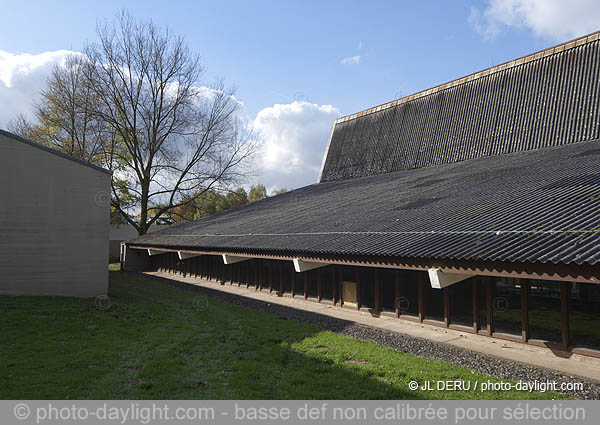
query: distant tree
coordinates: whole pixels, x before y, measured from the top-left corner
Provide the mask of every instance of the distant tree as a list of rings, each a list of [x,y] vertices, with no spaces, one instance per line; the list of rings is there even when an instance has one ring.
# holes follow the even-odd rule
[[[285,188],[281,188],[283,189],[276,189],[271,192],[271,196],[276,196],[287,192],[288,190]]]
[[[254,186],[251,186],[248,195],[248,202],[254,202],[260,200],[261,200],[267,197],[267,192],[265,186],[262,184],[258,184]]]

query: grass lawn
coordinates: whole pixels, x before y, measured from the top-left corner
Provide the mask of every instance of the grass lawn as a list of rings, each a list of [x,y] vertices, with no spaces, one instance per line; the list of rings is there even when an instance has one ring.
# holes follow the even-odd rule
[[[347,399],[412,399],[437,398],[488,399],[565,398],[556,393],[498,392],[461,391],[453,392],[408,390],[409,381],[446,380],[485,381],[497,379],[439,361],[431,361],[366,342],[324,331],[308,325],[235,306],[114,270],[110,270],[110,308],[91,300],[45,297],[0,297],[0,399]]]

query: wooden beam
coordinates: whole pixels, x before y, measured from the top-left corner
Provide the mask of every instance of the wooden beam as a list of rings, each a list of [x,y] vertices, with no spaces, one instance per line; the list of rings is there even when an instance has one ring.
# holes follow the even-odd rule
[[[292,260],[294,267],[295,271],[299,273],[314,269],[323,267],[329,265],[328,263],[320,262],[311,262],[304,260],[296,258]]]
[[[252,258],[253,257],[241,256],[225,254],[222,254],[221,256],[224,264],[232,264],[244,261],[246,261]]]

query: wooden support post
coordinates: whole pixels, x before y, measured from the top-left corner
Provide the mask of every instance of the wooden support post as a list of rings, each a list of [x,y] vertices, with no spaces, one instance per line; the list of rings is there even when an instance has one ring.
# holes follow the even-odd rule
[[[375,310],[377,313],[381,312],[381,292],[380,283],[381,285],[380,278],[380,270],[377,268],[375,268],[374,273],[374,288],[375,306]]]
[[[332,293],[332,301],[334,305],[337,303],[337,297],[338,299],[337,292],[337,283],[336,278],[337,280],[337,275],[336,271],[337,267],[335,265],[331,267],[331,271]]]
[[[307,272],[303,272],[304,278],[304,299],[306,300],[308,297],[308,274],[309,272],[305,271]]]
[[[322,281],[321,283],[322,276],[321,271],[322,273],[322,269],[318,268],[320,269],[317,269],[317,294],[318,302],[321,302],[322,298]]]
[[[522,333],[522,341],[525,342],[528,340],[529,336],[528,312],[529,290],[529,281],[526,279],[517,279],[517,282],[520,283],[521,303],[521,311]]]
[[[343,289],[343,266],[337,266],[338,268],[338,274],[337,272],[338,277],[338,281],[339,285],[338,286],[339,294],[340,306],[344,306]]]
[[[291,294],[293,298],[295,295],[295,289],[296,277],[296,273],[294,268],[292,268],[291,271]]]
[[[269,278],[268,276],[269,282],[268,281],[269,291],[271,293],[273,289],[272,285],[273,269],[273,260],[269,260]]]
[[[487,325],[488,335],[492,335],[494,331],[493,318],[494,320],[493,309],[493,303],[495,284],[491,277],[487,276],[485,279],[486,283],[486,303]]]
[[[423,279],[424,281],[423,276],[425,272],[419,271],[418,274],[418,315],[419,321],[423,321],[425,316],[424,305],[424,290],[423,286],[424,284]]]
[[[361,296],[360,298],[361,291],[360,272],[360,268],[356,268],[355,276],[356,282],[356,293],[357,309],[361,309]]]
[[[476,333],[479,329],[480,326],[479,321],[479,278],[472,278],[472,292],[473,314],[473,331]]]
[[[400,305],[401,292],[400,283],[400,270],[395,270],[394,272],[395,288],[395,309],[397,317],[401,316]]]
[[[260,289],[259,273],[260,269],[260,260],[255,260],[254,264],[255,264],[255,271],[254,275],[255,279],[255,291],[259,291]]]
[[[281,296],[283,295],[285,286],[284,285],[284,274],[283,261],[279,261],[279,286],[278,295]]]
[[[570,344],[570,330],[569,325],[570,305],[570,294],[571,284],[568,282],[561,282],[561,313],[562,335],[562,347],[565,351],[569,348]]]
[[[442,288],[443,292],[444,315],[444,325],[448,328],[451,322],[450,300],[450,298],[449,287]]]

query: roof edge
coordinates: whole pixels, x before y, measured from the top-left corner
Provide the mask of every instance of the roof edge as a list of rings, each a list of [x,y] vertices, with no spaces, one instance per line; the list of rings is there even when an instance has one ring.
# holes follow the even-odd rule
[[[595,32],[545,49],[540,51],[517,58],[453,80],[413,94],[373,107],[348,115],[336,119],[334,125],[340,123],[383,110],[447,89],[463,84],[467,82],[511,68],[562,52],[600,39],[600,31]]]
[[[2,129],[0,129],[0,135],[2,135],[12,139],[29,145],[48,152],[66,159],[76,162],[80,164],[97,170],[103,172],[112,176],[113,172],[104,168],[91,163],[69,155],[52,148],[45,146],[35,142],[29,140],[15,134]]]

